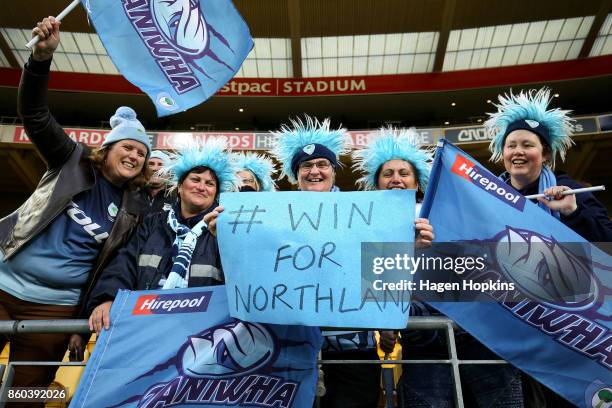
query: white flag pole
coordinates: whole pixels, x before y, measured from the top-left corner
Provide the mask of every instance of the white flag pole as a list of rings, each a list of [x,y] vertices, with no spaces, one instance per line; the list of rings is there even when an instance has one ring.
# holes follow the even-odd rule
[[[561,193],[561,195],[566,196],[566,195],[577,194],[587,192],[602,191],[606,190],[604,185],[600,185],[598,186],[589,187],[574,189],[566,190]],[[524,197],[527,199],[534,199],[546,197],[546,195],[544,194],[533,194],[535,195],[530,195]]]
[[[73,0],[65,9],[56,16],[56,21],[60,21],[77,6],[80,2],[80,0]],[[34,36],[26,45],[26,47],[30,49],[40,40],[39,36]]]

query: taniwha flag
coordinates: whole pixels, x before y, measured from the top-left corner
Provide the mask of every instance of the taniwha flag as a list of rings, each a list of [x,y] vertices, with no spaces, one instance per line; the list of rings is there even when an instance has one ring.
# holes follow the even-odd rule
[[[460,248],[462,253],[483,257],[488,265],[483,271],[464,272],[460,278],[471,285],[489,283],[481,298],[469,301],[431,302],[434,306],[508,362],[529,374],[577,406],[600,408],[612,404],[612,258],[521,195],[460,149],[442,139],[438,146],[428,187],[421,211],[434,227],[436,238],[433,248]]]
[[[254,407],[312,407],[317,375],[316,360],[322,341],[319,329],[301,326],[289,326],[252,323],[230,318],[224,286],[138,292],[120,291],[111,308],[111,328],[101,332],[71,405],[75,407],[217,407],[221,406]]]
[[[113,62],[124,77],[148,95],[155,104],[159,117],[184,111],[205,101],[233,77],[252,48],[253,43],[248,27],[230,0],[82,0],[100,38]]]

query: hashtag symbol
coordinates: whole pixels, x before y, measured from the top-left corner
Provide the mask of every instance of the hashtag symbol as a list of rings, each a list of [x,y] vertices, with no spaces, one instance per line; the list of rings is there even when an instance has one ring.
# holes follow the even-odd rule
[[[233,222],[228,223],[233,226],[232,232],[234,235],[239,224],[247,224],[247,228],[246,232],[249,233],[253,224],[262,224],[262,221],[255,221],[255,216],[256,218],[257,213],[263,213],[267,211],[264,209],[259,209],[259,206],[255,206],[255,208],[251,210],[245,210],[243,204],[238,211],[230,211],[229,214],[237,214]],[[243,213],[251,213],[251,217],[250,217],[249,221],[240,220],[240,218]]]

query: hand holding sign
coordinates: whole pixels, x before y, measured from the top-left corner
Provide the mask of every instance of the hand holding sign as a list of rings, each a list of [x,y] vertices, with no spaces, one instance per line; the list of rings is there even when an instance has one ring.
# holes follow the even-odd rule
[[[336,327],[370,327],[405,328],[409,303],[409,292],[376,292],[362,276],[363,244],[375,242],[411,243],[414,238],[414,191],[380,191],[373,192],[329,193],[291,192],[248,194],[222,194],[221,199],[225,212],[218,218],[219,242],[228,293],[231,315],[245,320],[270,323]],[[371,265],[363,265],[371,276]]]

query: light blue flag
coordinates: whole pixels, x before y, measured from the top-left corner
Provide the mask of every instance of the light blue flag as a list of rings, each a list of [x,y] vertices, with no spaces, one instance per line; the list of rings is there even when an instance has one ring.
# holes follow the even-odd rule
[[[381,243],[393,243],[387,251],[411,254],[414,238],[414,191],[399,191],[353,192],[282,192],[247,194],[241,193],[223,193],[219,202],[225,209],[218,219],[219,242],[231,315],[244,320],[260,322],[348,328],[406,328],[410,296],[409,291],[398,288],[383,287],[383,266],[378,265],[380,271],[373,270],[374,258],[380,258]]]
[[[317,377],[316,360],[322,341],[319,329],[300,326],[270,325],[244,322],[229,317],[224,286],[134,292],[120,291],[111,308],[111,328],[101,333],[71,403],[70,407],[217,407],[222,406],[288,408],[312,408]]]
[[[101,40],[115,65],[124,77],[148,95],[156,106],[158,116],[164,116],[184,111],[205,101],[234,76],[253,47],[253,43],[248,27],[230,0],[82,0]]]
[[[486,275],[514,285],[517,291],[489,290],[489,302],[437,302],[431,304],[453,320],[497,354],[578,406],[602,408],[612,400],[612,259],[556,219],[522,196],[460,149],[443,140],[438,147],[421,215],[428,218],[434,227],[437,243],[463,242],[465,248],[475,248],[478,255],[487,257],[490,268]],[[477,283],[485,277],[474,274],[463,277]]]

